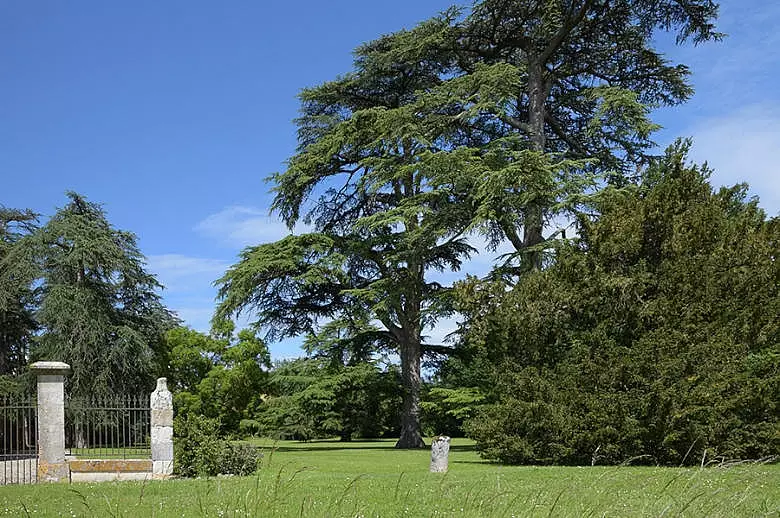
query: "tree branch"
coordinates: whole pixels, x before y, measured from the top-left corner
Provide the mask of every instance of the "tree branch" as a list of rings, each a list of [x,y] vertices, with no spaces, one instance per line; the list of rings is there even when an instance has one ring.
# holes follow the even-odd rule
[[[571,32],[584,18],[588,9],[591,5],[592,0],[584,0],[583,4],[577,13],[573,17],[569,16],[565,22],[544,50],[539,57],[541,63],[546,63],[555,51],[559,49],[564,40]]]
[[[585,148],[575,141],[563,130],[549,113],[545,113],[545,120],[557,137],[564,141],[571,148],[577,153],[585,157],[589,156],[589,154]]]
[[[498,223],[501,229],[507,238],[513,246],[518,252],[522,251],[525,247],[523,240],[518,236],[516,229],[509,222],[502,218]]]

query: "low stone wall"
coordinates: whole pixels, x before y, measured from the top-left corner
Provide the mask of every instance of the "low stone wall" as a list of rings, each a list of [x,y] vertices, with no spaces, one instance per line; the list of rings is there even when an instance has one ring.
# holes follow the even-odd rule
[[[71,482],[94,482],[113,481],[136,480],[147,480],[153,477],[152,469],[153,465],[151,460],[88,460],[74,459],[68,461]]]
[[[0,461],[0,485],[13,484],[28,484],[37,482],[37,459],[33,458],[17,459]]]

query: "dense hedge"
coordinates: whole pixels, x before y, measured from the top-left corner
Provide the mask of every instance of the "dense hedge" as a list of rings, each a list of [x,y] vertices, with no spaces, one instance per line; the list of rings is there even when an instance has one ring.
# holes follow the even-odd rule
[[[674,465],[712,459],[754,459],[780,454],[780,300],[778,296],[780,219],[767,219],[755,202],[747,200],[744,185],[713,192],[705,169],[684,165],[684,148],[676,148],[650,169],[639,187],[605,190],[596,203],[599,218],[582,218],[580,239],[559,251],[553,266],[522,279],[514,288],[472,280],[460,286],[461,310],[468,316],[466,337],[459,365],[491,365],[481,388],[490,402],[465,426],[485,457],[512,463],[619,463],[634,458],[638,462]]]

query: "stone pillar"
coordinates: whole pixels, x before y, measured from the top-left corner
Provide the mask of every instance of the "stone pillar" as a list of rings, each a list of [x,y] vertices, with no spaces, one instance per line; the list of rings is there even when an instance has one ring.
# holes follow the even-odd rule
[[[70,365],[60,362],[53,362],[44,361],[31,364],[30,368],[37,376],[38,437],[38,457],[37,478],[38,482],[53,482],[68,481],[70,473],[65,457],[65,435],[64,396],[64,376],[70,372]]]
[[[168,391],[166,378],[158,378],[157,386],[150,399],[151,417],[151,445],[153,469],[153,478],[162,479],[170,477],[173,470],[173,413],[172,394]]]
[[[448,457],[450,446],[450,437],[444,436],[433,437],[431,449],[431,457],[430,472],[447,472],[448,468]]]

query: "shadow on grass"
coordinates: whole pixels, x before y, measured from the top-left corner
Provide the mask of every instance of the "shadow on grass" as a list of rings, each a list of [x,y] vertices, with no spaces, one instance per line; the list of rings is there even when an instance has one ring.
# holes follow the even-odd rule
[[[297,443],[283,442],[263,445],[263,448],[280,452],[306,452],[329,451],[358,450],[372,451],[373,450],[382,451],[393,450],[395,442],[391,440],[383,439],[363,439],[353,442],[348,441],[318,440]]]
[[[304,452],[327,451],[361,450],[370,451],[381,451],[392,450],[396,449],[392,445],[384,446],[375,446],[367,447],[356,444],[357,445],[350,445],[350,443],[339,443],[339,446],[318,446],[314,445],[298,446],[291,447],[287,446],[266,447],[266,449],[282,452]]]
[[[453,445],[450,447],[450,451],[461,452],[472,452],[476,450],[476,446],[474,445]]]
[[[371,451],[410,451],[395,449],[395,441],[379,440],[362,440],[354,442],[322,441],[315,441],[299,443],[293,446],[283,445],[267,445],[262,448],[281,452],[307,452],[330,451],[358,450]],[[456,452],[470,452],[475,451],[475,445],[452,445],[449,451]],[[430,449],[430,445],[427,443],[425,448],[419,448],[422,452]]]

